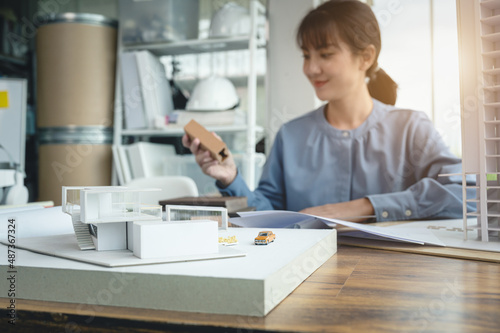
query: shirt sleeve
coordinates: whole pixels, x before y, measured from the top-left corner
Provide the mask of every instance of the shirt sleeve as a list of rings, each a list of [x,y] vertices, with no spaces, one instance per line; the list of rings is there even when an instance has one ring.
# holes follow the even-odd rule
[[[455,175],[449,176],[451,174],[461,174],[461,161],[451,153],[444,143],[440,135],[427,117],[420,117],[405,139],[410,148],[405,159],[412,171],[417,181],[402,191],[383,194],[368,195],[367,197],[373,205],[377,221],[405,220],[439,218],[462,218],[463,209],[461,176]],[[468,190],[467,197],[475,197],[475,190]],[[468,208],[470,212],[475,209],[472,203]],[[447,174],[448,176],[437,176]]]
[[[224,188],[221,183],[217,181],[216,185],[222,195],[227,196],[246,196],[248,201],[248,206],[255,206],[257,210],[279,210],[286,209],[283,175],[282,148],[282,131],[278,131],[272,148],[265,164],[259,183],[259,185],[255,191],[251,191],[244,180],[239,173],[231,184]]]
[[[462,218],[462,187],[459,183],[442,184],[432,178],[424,178],[404,191],[385,194],[371,195],[367,197],[371,202],[374,208],[377,221],[384,221],[416,219],[445,218]],[[468,191],[468,197],[474,197],[473,191]],[[468,211],[474,210],[473,205],[468,205]]]

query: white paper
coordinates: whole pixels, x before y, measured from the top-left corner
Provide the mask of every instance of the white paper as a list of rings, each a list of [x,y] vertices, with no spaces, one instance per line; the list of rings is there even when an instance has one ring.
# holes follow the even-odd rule
[[[231,223],[242,227],[265,228],[295,228],[299,227],[320,228],[333,228],[338,224],[371,234],[399,241],[420,244],[425,244],[441,246],[446,246],[443,242],[436,237],[430,230],[420,229],[416,233],[408,230],[398,230],[391,227],[380,227],[367,225],[335,219],[331,219],[302,213],[287,211],[278,211],[268,211],[246,212],[237,213],[242,217],[229,219]],[[322,221],[323,225],[317,222]],[[314,218],[316,222],[312,222]]]
[[[0,211],[0,239],[5,240],[7,237],[8,227],[7,227],[9,219],[14,218],[16,222],[16,238],[25,237],[34,237],[73,233],[74,232],[70,215],[63,213],[60,205],[55,207],[34,209],[30,207],[26,209],[6,212]]]
[[[451,220],[440,220],[418,221],[392,226],[392,228],[397,231],[407,231],[411,230],[424,231],[429,231],[437,238],[441,241],[448,247],[469,249],[494,252],[500,252],[500,242],[498,237],[490,237],[490,242],[484,242],[479,239],[477,231],[470,230],[468,233],[468,240],[464,240],[463,225],[463,219],[453,219]],[[469,219],[467,222],[469,227],[477,225],[476,219]]]

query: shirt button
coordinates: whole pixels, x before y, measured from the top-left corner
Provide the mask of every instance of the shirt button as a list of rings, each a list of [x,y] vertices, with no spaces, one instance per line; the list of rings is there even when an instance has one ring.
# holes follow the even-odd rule
[[[405,211],[405,215],[407,216],[411,216],[412,215],[412,211],[408,209]]]
[[[350,136],[350,133],[346,131],[345,130],[342,134],[344,138],[345,137],[346,138]]]
[[[382,217],[385,218],[387,218],[389,214],[388,213],[387,211],[383,211],[382,213]]]

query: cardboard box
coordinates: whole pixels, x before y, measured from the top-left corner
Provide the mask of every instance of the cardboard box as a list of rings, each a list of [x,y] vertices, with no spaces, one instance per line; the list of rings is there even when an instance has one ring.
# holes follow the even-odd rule
[[[211,133],[204,127],[194,120],[191,120],[184,128],[184,130],[191,140],[198,138],[200,141],[200,146],[202,149],[210,151],[213,158],[221,162],[227,158],[229,153],[225,143],[221,140],[216,137]]]

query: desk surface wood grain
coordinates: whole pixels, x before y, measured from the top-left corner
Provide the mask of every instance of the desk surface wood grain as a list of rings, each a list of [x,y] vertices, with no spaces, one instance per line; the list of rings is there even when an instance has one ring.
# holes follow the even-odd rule
[[[500,332],[500,264],[352,247],[340,246],[337,254],[324,264],[266,317],[253,317],[162,311],[155,310],[22,300],[17,300],[18,321],[15,326],[8,327],[5,315],[2,319],[2,327],[7,327],[13,332],[29,331],[36,327],[38,332],[43,324],[49,332],[106,332],[131,331],[150,332],[157,331],[188,332],[249,332],[272,331],[331,332]],[[0,301],[3,310],[9,300],[3,297]]]

